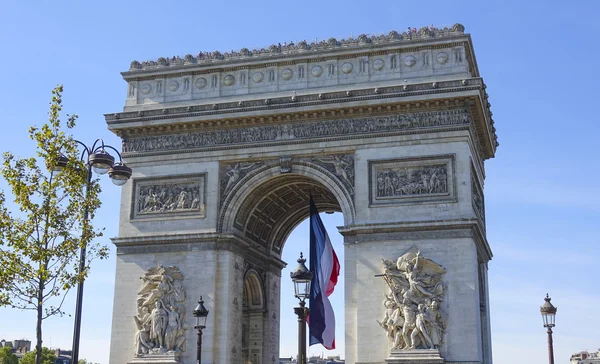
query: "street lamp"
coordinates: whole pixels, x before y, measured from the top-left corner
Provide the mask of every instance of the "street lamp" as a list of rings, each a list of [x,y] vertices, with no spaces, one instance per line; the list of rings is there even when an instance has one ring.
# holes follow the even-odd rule
[[[553,345],[552,333],[553,333],[552,329],[555,325],[555,316],[558,309],[550,303],[551,299],[547,294],[545,298],[544,297],[545,303],[540,307],[540,311],[543,319],[544,325],[547,329],[548,339],[548,345],[549,363],[554,364]]]
[[[87,166],[86,199],[87,199],[92,179],[92,172],[102,175],[107,173],[115,185],[120,186],[125,184],[132,174],[132,170],[123,163],[121,155],[114,147],[104,144],[103,139],[97,139],[90,148],[76,139],[75,142],[83,147],[83,151],[81,155],[81,159]],[[72,353],[72,363],[78,363],[82,307],[84,281],[83,277],[78,281],[74,327]],[[67,166],[69,160],[64,154],[57,157],[53,172],[59,172]],[[86,246],[82,246],[80,251],[79,268],[79,273],[83,272],[85,268],[86,252]],[[84,224],[89,223],[89,211],[86,203],[84,210]],[[119,156],[119,162],[115,163],[115,158],[106,151],[106,149],[112,150]]]
[[[295,297],[299,299],[299,307],[295,307],[294,310],[298,317],[298,364],[307,364],[306,351],[306,319],[309,313],[309,309],[305,307],[305,301],[310,295],[310,290],[313,273],[309,271],[305,265],[306,259],[304,259],[302,253],[300,253],[300,257],[297,261],[299,264],[295,271],[290,273],[292,281],[294,283]]]
[[[202,335],[202,331],[206,326],[206,321],[209,311],[205,308],[204,303],[201,296],[197,306],[193,311],[193,315],[196,319],[196,324],[195,329],[199,330],[198,331],[197,346],[197,364],[201,364],[201,357]]]

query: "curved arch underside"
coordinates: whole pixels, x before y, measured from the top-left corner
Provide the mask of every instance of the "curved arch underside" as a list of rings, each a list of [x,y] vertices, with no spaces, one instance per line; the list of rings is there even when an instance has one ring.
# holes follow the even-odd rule
[[[249,271],[244,280],[243,289],[243,307],[246,307],[250,309],[264,309],[265,307],[263,298],[264,294],[262,284],[260,279],[258,275],[255,271]]]
[[[341,207],[332,192],[320,183],[310,178],[296,174],[288,174],[271,179],[260,186],[244,201],[235,218],[234,227],[243,233],[245,237],[280,256],[284,242],[287,237],[298,224],[309,216],[309,199],[311,194],[320,212],[342,212]]]

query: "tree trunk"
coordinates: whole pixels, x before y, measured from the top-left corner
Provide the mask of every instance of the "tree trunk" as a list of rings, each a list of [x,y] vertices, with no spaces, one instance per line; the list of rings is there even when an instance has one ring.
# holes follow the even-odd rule
[[[43,306],[43,299],[44,283],[40,281],[37,300],[38,301],[37,310],[36,338],[36,364],[42,364],[42,328]]]

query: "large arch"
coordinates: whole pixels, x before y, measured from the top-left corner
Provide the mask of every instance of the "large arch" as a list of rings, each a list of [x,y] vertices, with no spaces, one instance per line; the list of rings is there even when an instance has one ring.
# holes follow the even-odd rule
[[[206,362],[239,364],[260,348],[251,361],[263,364],[275,363],[279,347],[280,300],[283,246],[291,231],[309,215],[308,200],[312,194],[320,211],[343,213],[344,267],[345,354],[347,363],[382,363],[393,354],[397,363],[413,352],[390,350],[390,336],[398,327],[384,329],[376,323],[385,316],[384,295],[407,293],[388,285],[379,277],[387,268],[380,262],[393,261],[414,249],[446,270],[440,309],[447,313],[448,323],[434,361],[491,364],[491,344],[487,290],[487,262],[493,257],[485,235],[484,198],[485,160],[494,157],[497,141],[486,86],[478,71],[471,38],[461,25],[435,30],[424,28],[417,34],[391,34],[321,43],[269,47],[269,51],[248,51],[134,63],[123,75],[129,86],[124,111],[105,115],[109,128],[123,139],[123,159],[133,170],[132,181],[123,187],[119,236],[112,241],[118,247],[110,363],[155,364],[165,352],[156,336],[151,349],[136,347],[149,330],[136,324],[145,314],[139,298],[144,294],[139,278],[165,267],[177,273],[177,288],[186,291],[178,313],[189,322],[198,297],[203,296],[210,314],[203,336],[203,357]],[[182,319],[177,336],[188,344],[169,354],[169,363],[193,364],[196,353],[190,349],[196,335]],[[263,341],[245,355],[240,345],[244,316],[257,324],[253,337]],[[139,203],[149,197],[159,201],[153,208]],[[243,305],[243,296],[252,297],[252,305]],[[172,300],[179,302],[184,295],[173,295]],[[151,288],[157,294],[163,294],[159,286]]]
[[[345,224],[350,224],[354,221],[355,215],[352,191],[348,190],[336,175],[316,164],[303,161],[292,162],[291,172],[282,173],[279,164],[267,165],[257,169],[240,180],[225,199],[221,209],[219,230],[224,233],[231,233],[242,237],[250,242],[258,249],[270,255],[280,256],[285,241],[293,229],[309,215],[309,199],[311,195],[321,212],[342,212]]]
[[[245,272],[243,282],[243,303],[240,329],[243,340],[242,351],[242,363],[267,363],[277,356],[279,348],[273,337],[279,338],[280,326],[280,295],[282,263],[281,258],[284,244],[293,229],[309,216],[309,198],[312,197],[320,212],[342,212],[346,226],[351,224],[355,218],[353,191],[349,190],[335,173],[315,163],[298,158],[283,173],[281,166],[277,162],[267,163],[245,175],[230,189],[229,194],[224,197],[220,212],[219,229],[222,234],[235,236],[247,243],[247,249],[257,254],[245,253]],[[253,257],[271,257],[275,259],[257,259]]]

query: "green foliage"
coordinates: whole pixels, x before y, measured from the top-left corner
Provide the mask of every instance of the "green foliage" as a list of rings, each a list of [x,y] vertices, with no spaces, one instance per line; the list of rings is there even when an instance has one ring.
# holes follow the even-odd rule
[[[52,98],[48,121],[40,127],[30,127],[29,137],[37,143],[37,155],[29,158],[17,158],[10,152],[4,152],[0,173],[10,188],[15,206],[14,212],[8,209],[5,192],[0,191],[0,287],[0,305],[23,309],[31,309],[37,311],[36,350],[41,350],[42,341],[41,322],[48,317],[63,314],[61,308],[68,291],[86,276],[92,259],[108,257],[108,248],[93,241],[102,235],[100,231],[94,229],[91,222],[100,203],[99,197],[100,189],[97,179],[88,181],[88,167],[81,161],[75,140],[66,133],[60,119],[63,86],[57,86],[52,92]],[[87,255],[84,269],[80,272],[78,251],[87,246]],[[67,166],[58,172],[55,167],[61,154],[68,158]],[[67,116],[66,129],[74,128],[77,115]],[[90,219],[85,218],[86,209]]]
[[[46,347],[42,347],[41,364],[54,364],[57,358],[54,351]],[[21,364],[36,364],[36,351],[30,351],[21,358],[18,363]]]
[[[12,353],[12,348],[7,346],[0,348],[0,364],[18,364],[18,359],[16,355]]]
[[[93,363],[90,361],[85,360],[87,359],[79,359],[78,362],[78,364],[100,364],[98,363]]]

